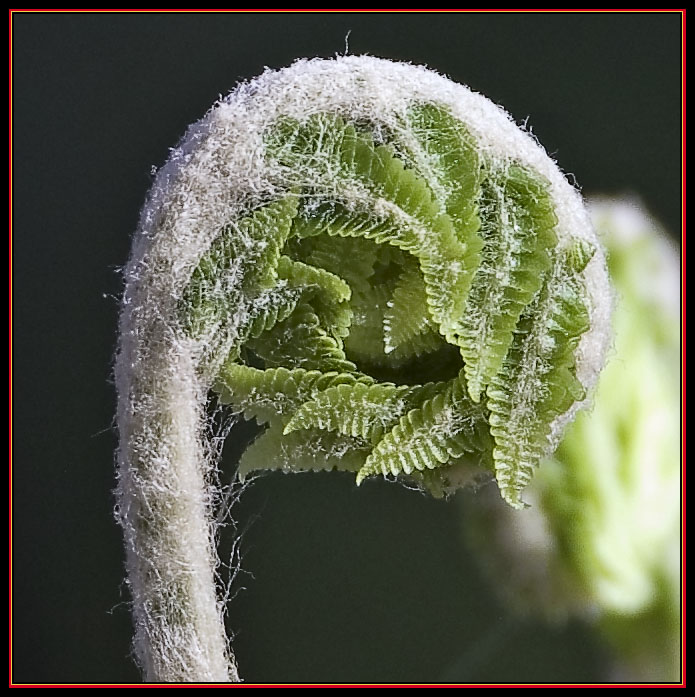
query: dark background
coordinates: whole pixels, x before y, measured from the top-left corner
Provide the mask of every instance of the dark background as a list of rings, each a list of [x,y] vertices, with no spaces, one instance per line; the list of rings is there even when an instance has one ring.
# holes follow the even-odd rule
[[[126,682],[140,679],[129,655],[130,622],[124,585],[120,531],[113,522],[114,393],[110,380],[120,286],[118,269],[127,259],[130,239],[155,166],[161,165],[188,125],[240,79],[252,78],[266,67],[283,67],[298,57],[342,54],[349,30],[349,51],[424,63],[503,104],[518,121],[525,120],[565,171],[573,173],[587,194],[634,192],[677,235],[680,223],[680,14],[14,14],[14,470],[14,681],[19,682]],[[375,481],[357,491],[349,475],[272,475],[252,486],[235,512],[243,527],[243,567],[229,611],[238,661],[246,681],[591,681],[606,677],[607,653],[588,629],[576,623],[561,628],[515,619],[499,606],[461,542],[460,504],[436,502],[400,487]]]

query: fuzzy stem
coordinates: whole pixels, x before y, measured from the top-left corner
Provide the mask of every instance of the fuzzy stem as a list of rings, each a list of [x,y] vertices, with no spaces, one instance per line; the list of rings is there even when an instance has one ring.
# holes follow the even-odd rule
[[[171,356],[179,369],[174,379],[166,366],[164,371],[153,370],[150,376],[152,390],[133,384],[131,416],[122,422],[129,433],[120,457],[120,513],[126,536],[128,577],[133,599],[136,630],[135,648],[147,681],[168,682],[208,681],[225,682],[238,680],[236,669],[229,661],[223,622],[215,591],[214,574],[215,558],[209,525],[205,486],[205,466],[197,430],[199,418],[195,389],[195,372],[186,356]],[[140,411],[151,414],[155,409],[159,417],[153,422],[137,416]],[[160,432],[144,439],[137,437],[154,428]],[[143,440],[149,444],[146,450],[137,445]]]
[[[126,541],[128,582],[132,595],[135,630],[134,650],[147,682],[239,682],[238,674],[226,639],[222,603],[217,597],[215,579],[217,559],[212,511],[214,459],[209,458],[204,433],[207,386],[198,369],[195,347],[172,337],[171,283],[176,283],[175,255],[171,256],[171,238],[162,234],[151,243],[142,237],[145,249],[135,253],[126,274],[127,282],[121,317],[121,336],[114,374],[118,391],[118,421],[120,441],[118,456],[118,515]],[[172,260],[151,275],[146,269],[163,254]]]
[[[136,630],[135,650],[147,681],[168,682],[220,682],[239,681],[236,669],[229,656],[221,609],[216,597],[214,575],[216,557],[210,524],[206,488],[206,467],[198,425],[200,421],[197,379],[190,357],[170,352],[157,367],[155,360],[144,381],[133,381],[129,394],[122,400],[121,410],[129,413],[121,421],[120,482],[118,492],[121,520],[126,536],[128,577],[133,599]]]

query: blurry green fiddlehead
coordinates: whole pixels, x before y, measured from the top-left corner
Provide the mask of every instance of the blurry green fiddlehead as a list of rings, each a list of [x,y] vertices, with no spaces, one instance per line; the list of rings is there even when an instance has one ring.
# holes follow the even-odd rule
[[[681,541],[680,382],[680,259],[678,250],[654,219],[635,200],[601,198],[589,202],[590,211],[609,256],[609,269],[619,298],[613,318],[615,343],[595,395],[592,411],[580,414],[568,429],[557,451],[543,462],[526,495],[533,506],[521,512],[512,511],[492,492],[479,492],[465,501],[463,524],[467,538],[501,599],[520,616],[535,615],[557,622],[574,615],[594,624],[613,651],[612,679],[624,681],[678,681],[681,673]]]

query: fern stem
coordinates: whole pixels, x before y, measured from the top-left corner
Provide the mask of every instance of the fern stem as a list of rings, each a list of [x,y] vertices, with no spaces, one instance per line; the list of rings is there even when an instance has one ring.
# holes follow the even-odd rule
[[[220,604],[216,596],[214,579],[216,560],[210,507],[209,475],[200,427],[202,404],[199,382],[192,357],[176,348],[149,355],[135,375],[125,368],[135,348],[127,338],[121,345],[117,374],[121,390],[119,406],[121,445],[119,456],[119,514],[126,538],[128,580],[133,599],[133,612],[136,631],[134,648],[146,680],[158,682],[225,682],[238,680],[236,668],[229,654]]]

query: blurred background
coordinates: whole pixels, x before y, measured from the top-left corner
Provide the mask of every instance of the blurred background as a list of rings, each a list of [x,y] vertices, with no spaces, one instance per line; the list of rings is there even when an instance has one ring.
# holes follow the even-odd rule
[[[424,64],[487,95],[528,126],[585,194],[635,193],[677,239],[680,231],[681,161],[680,121],[681,35],[680,14],[327,14],[38,14],[13,15],[14,223],[13,239],[14,461],[13,467],[14,547],[13,681],[126,683],[140,679],[130,655],[131,626],[124,583],[121,535],[113,519],[114,392],[111,379],[122,265],[153,173],[190,124],[238,82],[301,57],[365,53]],[[614,657],[601,636],[579,620],[550,623],[532,614],[522,619],[498,599],[490,579],[464,544],[462,512],[470,500],[434,501],[405,488],[375,481],[357,490],[350,474],[289,475],[264,476],[245,493],[234,512],[241,531],[242,572],[234,579],[228,624],[243,677],[249,682],[580,682],[610,679]],[[225,451],[225,478],[231,477],[236,454],[233,442]]]

